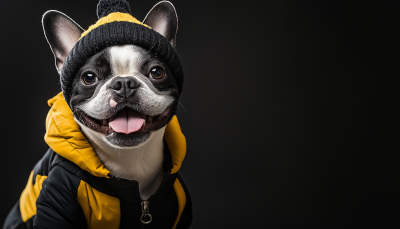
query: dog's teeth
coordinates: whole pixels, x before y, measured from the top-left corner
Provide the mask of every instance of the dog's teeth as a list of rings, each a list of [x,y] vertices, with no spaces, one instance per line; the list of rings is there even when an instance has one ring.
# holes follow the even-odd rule
[[[150,116],[148,116],[148,122],[152,122],[153,120],[154,119]]]
[[[102,124],[103,126],[107,126],[107,120],[105,118],[103,121],[102,119]]]

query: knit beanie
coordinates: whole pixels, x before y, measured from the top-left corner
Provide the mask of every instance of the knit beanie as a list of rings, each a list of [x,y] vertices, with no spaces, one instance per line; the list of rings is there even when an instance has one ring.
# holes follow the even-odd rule
[[[80,39],[74,46],[66,58],[61,73],[61,85],[64,97],[69,105],[71,97],[73,80],[77,72],[86,62],[93,55],[111,46],[120,45],[134,45],[139,46],[154,53],[166,63],[172,72],[177,82],[179,93],[181,93],[184,79],[183,72],[180,59],[177,52],[167,39],[147,25],[143,24],[131,15],[130,7],[128,2],[124,0],[100,0],[97,6],[97,15],[99,19],[96,24],[92,25],[82,34]]]

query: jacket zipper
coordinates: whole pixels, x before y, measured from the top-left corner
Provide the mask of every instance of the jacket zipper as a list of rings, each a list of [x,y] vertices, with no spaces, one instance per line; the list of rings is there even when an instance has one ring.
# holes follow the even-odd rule
[[[153,219],[149,211],[150,200],[155,198],[163,186],[167,176],[168,176],[170,172],[168,170],[168,175],[164,175],[161,183],[159,188],[153,196],[152,196],[147,200],[142,200],[141,204],[142,210],[142,214],[140,218],[140,220],[142,223],[141,229],[145,229],[147,224],[151,223]],[[139,187],[137,187],[137,193],[139,193],[139,198],[140,196]]]
[[[152,219],[152,217],[149,211],[149,206],[150,202],[147,200],[141,202],[142,210],[142,214],[140,218],[141,221],[143,226],[141,227],[144,228],[144,225],[151,223]]]
[[[159,188],[153,196],[146,200],[142,200],[140,196],[139,186],[136,186],[136,191],[138,195],[137,198],[141,200],[141,208],[142,214],[140,218],[141,223],[141,228],[144,229],[146,225],[152,222],[152,217],[149,211],[150,200],[155,198],[155,197],[159,192],[160,190],[167,178],[170,173],[170,171],[168,171],[163,177],[163,179]],[[120,180],[125,180],[131,182],[133,181],[131,180],[116,177],[110,174],[110,178]]]

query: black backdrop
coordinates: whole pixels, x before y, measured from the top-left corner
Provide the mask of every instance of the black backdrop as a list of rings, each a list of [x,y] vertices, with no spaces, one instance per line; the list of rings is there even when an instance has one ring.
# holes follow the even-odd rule
[[[398,100],[400,7],[396,1],[362,1],[358,3],[317,1],[196,1],[175,0],[179,21],[177,47],[182,59],[186,77],[181,102],[187,111],[179,109],[178,117],[188,141],[188,153],[181,171],[191,191],[194,204],[195,221],[192,228],[358,228],[366,226],[377,228],[396,228],[400,226],[399,176],[398,169],[399,159]],[[85,28],[96,21],[95,8],[98,0],[40,1],[21,0],[0,2],[1,50],[1,144],[0,225],[24,188],[31,170],[47,149],[43,139],[45,131],[45,118],[48,111],[46,101],[61,90],[52,54],[42,32],[41,17],[46,10],[55,9],[64,12]],[[133,15],[142,20],[148,11],[157,1],[130,1]]]

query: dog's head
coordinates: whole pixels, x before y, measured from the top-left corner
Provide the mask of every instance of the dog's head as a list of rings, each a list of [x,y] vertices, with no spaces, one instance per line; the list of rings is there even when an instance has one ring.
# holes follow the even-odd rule
[[[137,45],[125,45],[111,46],[89,57],[73,78],[69,103],[76,119],[79,124],[99,136],[110,145],[119,148],[136,147],[147,141],[152,133],[164,127],[171,119],[176,112],[179,95],[179,89],[171,68],[155,53]],[[68,54],[84,32],[82,28],[67,16],[57,11],[48,11],[43,18],[43,25],[46,37],[55,56],[57,70],[61,72],[65,61]],[[143,22],[162,35],[175,47],[177,27],[177,17],[175,9],[170,2],[160,2],[152,8]]]

